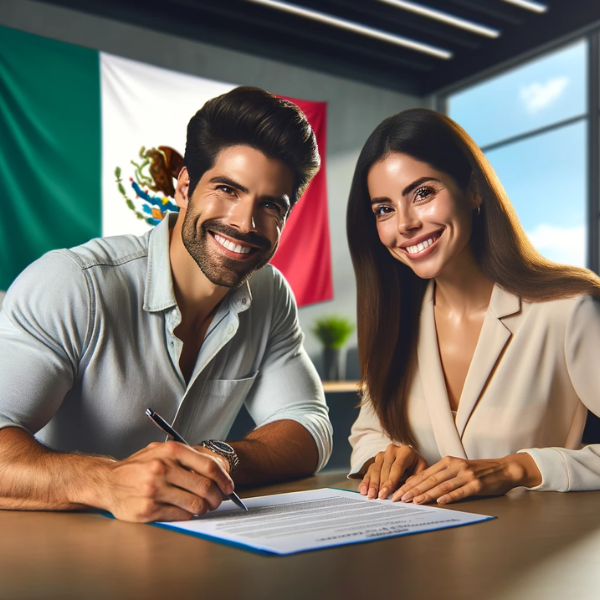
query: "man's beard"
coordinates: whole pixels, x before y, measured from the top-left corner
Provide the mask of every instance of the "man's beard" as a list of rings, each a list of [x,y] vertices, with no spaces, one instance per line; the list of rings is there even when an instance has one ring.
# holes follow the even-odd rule
[[[242,233],[236,229],[225,224],[219,219],[212,219],[201,223],[198,231],[192,214],[188,211],[185,216],[182,228],[182,238],[185,247],[209,281],[216,285],[232,288],[236,288],[243,284],[255,272],[267,264],[274,254],[277,248],[276,244],[272,246],[267,238],[254,232]],[[232,239],[258,246],[250,251],[254,255],[244,260],[238,260],[230,258],[221,253],[214,247],[216,242],[209,240],[210,232],[220,233]]]

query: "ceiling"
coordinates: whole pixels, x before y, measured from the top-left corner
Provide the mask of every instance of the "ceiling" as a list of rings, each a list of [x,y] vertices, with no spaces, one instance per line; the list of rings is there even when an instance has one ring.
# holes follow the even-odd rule
[[[392,0],[144,0],[41,0],[46,2],[168,33],[298,65],[404,92],[422,96],[452,85],[486,70],[600,22],[600,0],[537,0],[547,6],[546,12],[538,13],[510,3],[518,0],[409,0],[402,9]],[[490,29],[484,35],[441,21],[440,13]],[[406,47],[406,40],[428,45],[427,52],[446,52],[446,58]],[[420,6],[436,11],[435,18],[422,14]],[[285,5],[285,11],[274,7],[276,2]],[[369,29],[368,33],[356,31],[356,26]],[[395,39],[380,39],[388,35]]]

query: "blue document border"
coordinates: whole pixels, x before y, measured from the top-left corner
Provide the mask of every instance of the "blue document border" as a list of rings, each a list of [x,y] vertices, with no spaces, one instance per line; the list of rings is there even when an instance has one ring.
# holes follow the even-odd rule
[[[364,540],[346,541],[329,545],[286,553],[280,553],[262,549],[246,544],[235,542],[214,536],[183,529],[178,527],[162,523],[148,523],[155,527],[182,534],[242,550],[249,551],[255,554],[270,557],[274,556],[279,557],[291,556],[303,553],[328,549],[337,547],[370,543],[385,539],[415,535],[432,531],[438,531],[479,524],[488,521],[498,518],[494,516],[484,516],[486,517],[474,523],[463,523],[437,527],[416,532],[395,533]],[[347,490],[340,488],[328,487],[327,489],[359,493],[354,490]]]

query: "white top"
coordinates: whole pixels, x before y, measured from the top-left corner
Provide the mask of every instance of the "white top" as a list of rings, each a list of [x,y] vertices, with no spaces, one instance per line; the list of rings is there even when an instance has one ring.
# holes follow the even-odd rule
[[[433,307],[433,285],[429,285],[421,309],[417,356],[409,374],[408,389],[408,417],[417,441],[418,449],[430,465],[447,455],[468,459],[498,458],[520,451],[526,451],[533,457],[542,475],[542,484],[534,489],[558,491],[600,489],[600,443],[579,449],[588,409],[600,415],[600,302],[587,296],[537,303],[526,302],[495,285],[461,396],[455,420],[451,411],[438,348]],[[352,446],[351,473],[357,473],[365,462],[391,444],[367,400],[352,430],[350,441]]]

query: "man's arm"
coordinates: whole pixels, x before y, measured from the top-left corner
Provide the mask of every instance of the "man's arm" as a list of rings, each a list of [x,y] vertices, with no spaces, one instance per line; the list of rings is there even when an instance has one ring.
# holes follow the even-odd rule
[[[275,481],[280,481],[288,478],[308,476],[316,471],[319,460],[319,454],[314,438],[303,425],[291,420],[282,420],[267,424],[253,431],[241,441],[231,443],[240,461],[240,468],[232,475],[237,485],[256,486]]]
[[[315,369],[303,347],[303,335],[298,323],[296,303],[289,286],[277,270],[264,273],[271,278],[273,305],[268,341],[253,388],[246,400],[246,407],[258,427],[243,440],[232,444],[240,458],[240,475],[234,474],[234,481],[245,484],[261,484],[310,475],[324,466],[330,455],[332,447],[332,430],[321,382]],[[253,291],[256,303],[266,305],[268,301],[260,296],[266,288],[257,286]]]
[[[162,520],[187,520],[193,516],[216,508],[222,502],[222,492],[229,495],[233,490],[233,483],[220,461],[177,442],[154,443],[120,462],[108,457],[53,452],[39,443],[27,432],[19,428],[8,427],[0,430],[0,509],[23,510],[72,510],[92,507],[107,510],[120,519],[139,522]]]

